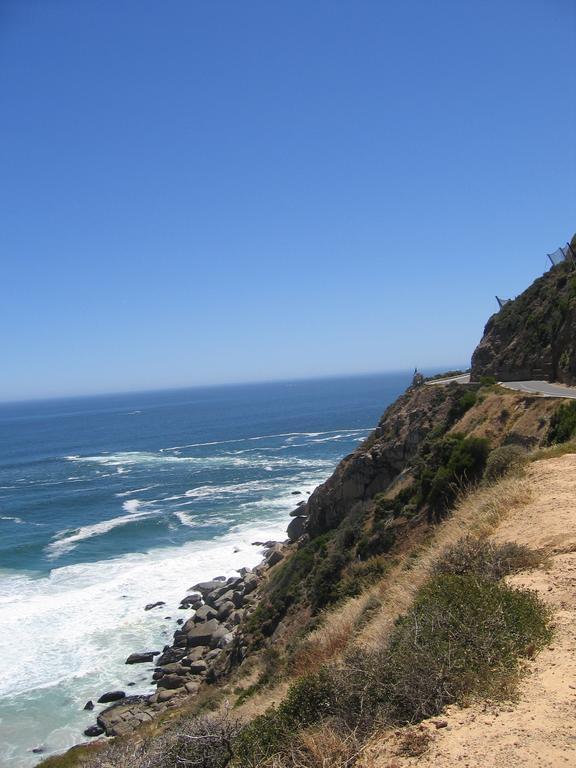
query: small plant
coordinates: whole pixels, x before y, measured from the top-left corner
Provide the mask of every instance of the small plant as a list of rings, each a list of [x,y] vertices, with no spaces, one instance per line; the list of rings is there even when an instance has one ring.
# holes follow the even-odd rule
[[[369,533],[365,534],[358,543],[356,553],[361,560],[366,560],[375,556],[388,552],[394,544],[396,539],[396,529],[389,525],[387,521],[375,521]]]
[[[492,450],[487,459],[484,474],[484,479],[489,482],[493,482],[507,474],[512,473],[519,474],[526,459],[526,452],[521,446],[513,445],[505,445]]]
[[[351,562],[346,568],[343,573],[337,588],[337,593],[339,598],[346,598],[355,596],[361,594],[365,589],[378,580],[385,574],[389,566],[385,558],[381,556],[372,556],[365,560]]]
[[[576,400],[572,400],[567,404],[563,404],[553,415],[550,421],[550,425],[547,439],[548,445],[567,442],[576,434]]]
[[[510,542],[502,544],[498,544],[472,537],[465,537],[444,551],[434,567],[434,573],[438,575],[471,575],[492,580],[498,580],[507,575],[526,569],[536,567],[542,563],[543,559],[541,554],[525,546]]]
[[[421,756],[429,749],[432,738],[431,734],[421,726],[419,727],[409,727],[402,733],[396,750],[398,755],[410,757],[417,757]]]

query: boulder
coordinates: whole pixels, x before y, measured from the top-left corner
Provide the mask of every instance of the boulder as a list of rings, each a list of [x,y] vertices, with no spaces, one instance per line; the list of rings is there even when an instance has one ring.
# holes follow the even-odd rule
[[[186,655],[185,649],[179,649],[167,647],[164,651],[160,657],[156,661],[157,666],[161,666],[179,661]]]
[[[230,629],[223,625],[220,625],[218,629],[213,633],[210,644],[211,649],[220,648],[224,648],[232,641],[234,636]]]
[[[178,690],[162,690],[158,692],[156,699],[159,702],[164,702],[168,701],[172,699],[181,692]]]
[[[101,735],[104,733],[104,729],[97,725],[94,725],[89,727],[83,731],[84,735],[88,737],[96,737]]]
[[[206,582],[202,582],[195,585],[192,588],[200,593],[205,600],[205,596],[209,594],[215,590],[222,588],[222,579],[216,579]]]
[[[205,596],[205,601],[209,606],[217,607],[217,603],[219,599],[229,591],[230,591],[228,585],[225,585],[212,591]]]
[[[279,563],[284,558],[284,554],[279,548],[275,548],[268,554],[266,559],[269,566],[271,567]]]
[[[217,617],[218,613],[217,609],[216,609],[209,605],[202,605],[196,612],[193,617],[193,622],[196,623],[208,621]]]
[[[293,542],[297,541],[306,531],[307,517],[302,516],[298,516],[293,518],[293,519],[288,526],[287,530],[287,534],[290,541]]]
[[[157,670],[154,674],[157,674],[157,672],[163,672],[163,674],[157,678],[159,679],[165,675],[169,674],[186,675],[189,671],[189,665],[185,664],[176,662],[176,663],[169,664]]]
[[[159,651],[147,651],[149,652],[134,653],[129,655],[124,664],[148,663],[153,661],[155,656],[161,655]]]
[[[206,646],[211,644],[213,634],[214,634],[220,625],[217,620],[212,619],[204,623],[197,624],[195,628],[188,633],[187,638],[187,645],[192,648],[198,646]]]
[[[174,674],[167,674],[160,679],[157,684],[158,688],[167,689],[173,690],[184,686],[187,681],[186,677],[182,675]]]
[[[87,701],[83,708],[85,710],[90,711],[94,709],[94,704],[92,700],[88,700],[90,701]]]
[[[221,595],[214,602],[214,608],[219,609],[221,605],[229,601],[233,601],[234,592],[231,588]]]
[[[229,601],[225,601],[219,605],[218,613],[218,617],[222,622],[229,617],[235,609],[235,605],[232,601],[228,600]]]
[[[105,693],[98,699],[98,703],[108,703],[118,701],[125,698],[126,695],[124,691],[110,691]]]
[[[252,568],[248,567],[243,567],[239,569],[238,568],[238,572],[242,578],[251,573],[252,573]]]
[[[191,663],[189,670],[191,674],[196,675],[203,675],[207,672],[208,666],[205,661],[199,660]]]
[[[147,604],[144,608],[145,611],[148,611],[154,608],[164,606],[166,603],[163,601],[158,601],[153,603]]]
[[[205,652],[205,648],[201,646],[197,646],[199,647],[192,648],[185,658],[182,659],[182,663],[189,666],[192,662],[196,661],[202,658]]]
[[[105,731],[108,736],[114,736],[129,732],[134,729],[134,724],[133,720],[135,712],[147,701],[147,697],[143,696],[131,696],[126,697],[100,712],[97,718],[97,724]]]
[[[194,593],[183,598],[180,603],[179,608],[191,608],[197,610],[202,604],[202,599],[200,593]]]
[[[253,592],[257,588],[259,580],[257,575],[253,573],[246,576],[244,580],[244,595],[247,595]]]
[[[186,683],[185,688],[186,692],[189,694],[193,695],[197,693],[200,687],[200,683],[193,681]]]

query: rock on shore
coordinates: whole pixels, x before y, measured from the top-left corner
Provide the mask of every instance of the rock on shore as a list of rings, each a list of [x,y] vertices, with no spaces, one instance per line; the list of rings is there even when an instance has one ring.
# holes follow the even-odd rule
[[[181,601],[180,608],[195,612],[174,631],[172,644],[165,646],[161,652],[149,651],[130,654],[126,660],[127,664],[150,663],[157,657],[152,679],[157,691],[150,695],[127,697],[123,691],[108,691],[99,698],[98,702],[112,704],[99,713],[96,725],[86,729],[85,735],[93,737],[104,733],[108,736],[117,736],[129,733],[168,708],[176,706],[199,691],[202,685],[212,685],[244,659],[247,647],[241,632],[242,620],[254,611],[258,598],[258,588],[262,574],[284,560],[284,546],[276,542],[265,542],[265,559],[256,569],[242,568],[236,577],[220,577],[194,585],[190,594]]]

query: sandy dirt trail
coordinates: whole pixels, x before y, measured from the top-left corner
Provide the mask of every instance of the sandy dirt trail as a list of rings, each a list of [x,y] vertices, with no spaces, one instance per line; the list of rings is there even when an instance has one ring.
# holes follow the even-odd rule
[[[523,508],[513,513],[501,523],[493,538],[499,541],[514,541],[535,548],[547,548],[550,554],[549,567],[519,574],[509,579],[509,583],[535,590],[554,611],[555,633],[553,643],[528,664],[528,671],[521,684],[519,700],[513,704],[495,705],[475,705],[468,708],[450,707],[441,715],[411,730],[431,734],[428,750],[420,756],[409,757],[402,753],[402,737],[398,731],[371,743],[361,761],[363,768],[402,768],[416,765],[420,768],[555,768],[576,765],[576,454],[537,462],[530,467],[527,478],[533,489],[533,500]]]

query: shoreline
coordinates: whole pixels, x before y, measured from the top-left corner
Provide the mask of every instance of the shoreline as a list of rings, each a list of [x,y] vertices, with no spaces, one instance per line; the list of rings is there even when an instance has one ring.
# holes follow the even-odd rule
[[[131,695],[122,690],[111,690],[103,692],[97,701],[88,700],[83,708],[92,711],[100,704],[109,704],[97,714],[95,723],[82,732],[86,738],[125,736],[135,731],[139,726],[160,716],[169,709],[182,705],[188,699],[197,695],[205,685],[212,685],[228,674],[246,658],[247,647],[240,629],[243,620],[249,618],[258,604],[260,586],[267,571],[282,560],[293,542],[289,537],[283,541],[252,542],[253,546],[263,547],[264,557],[256,566],[237,568],[238,577],[217,576],[189,587],[178,608],[187,612],[185,617],[177,619],[172,641],[160,650],[136,650],[127,657],[125,664],[155,664],[146,670],[151,673],[150,684],[156,686],[155,693]],[[144,610],[157,610],[165,606],[162,601],[145,605]]]

